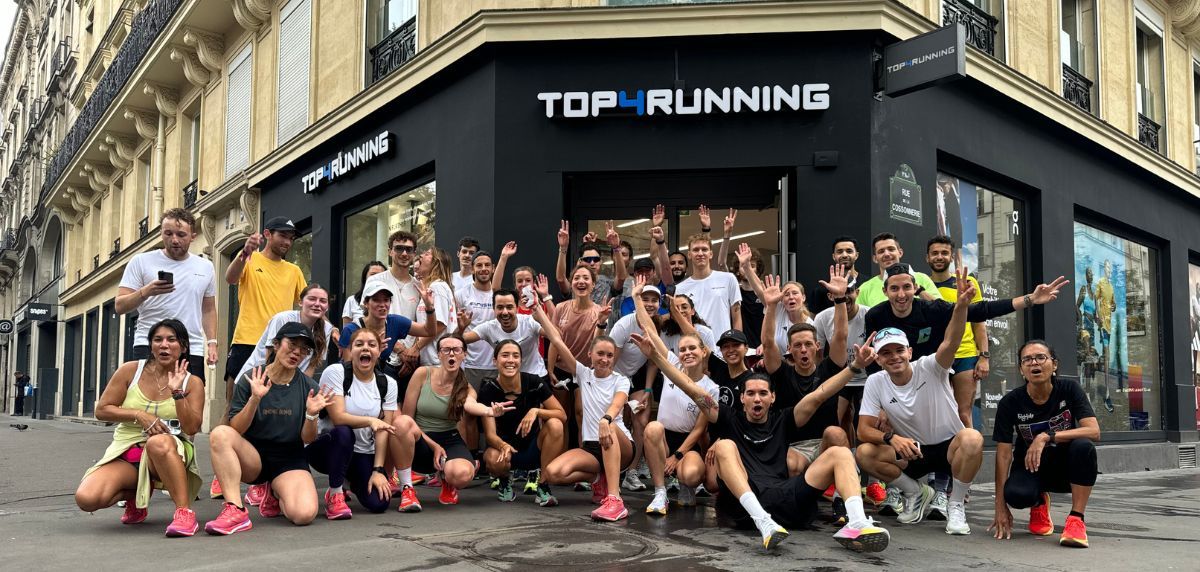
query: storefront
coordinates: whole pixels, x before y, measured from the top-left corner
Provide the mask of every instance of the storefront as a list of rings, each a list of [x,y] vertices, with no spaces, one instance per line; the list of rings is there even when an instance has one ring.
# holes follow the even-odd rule
[[[306,232],[294,257],[339,297],[357,290],[361,268],[369,260],[386,260],[386,235],[401,228],[416,233],[423,243],[452,249],[462,235],[476,236],[488,250],[515,239],[520,249],[510,268],[528,264],[550,274],[559,220],[571,220],[573,240],[613,219],[638,253],[646,251],[649,210],[665,203],[669,244],[678,245],[700,226],[693,212],[699,203],[712,207],[715,227],[728,207],[740,209],[734,240],[758,247],[774,270],[812,286],[828,266],[831,240],[842,233],[857,236],[863,249],[858,270],[871,273],[869,237],[884,230],[900,235],[906,261],[923,270],[925,241],[940,230],[960,240],[964,262],[979,278],[987,298],[1012,297],[1061,274],[1071,279],[1071,291],[1046,308],[989,322],[994,368],[979,397],[986,434],[999,396],[1022,383],[1016,367],[1016,349],[1027,337],[1045,337],[1057,349],[1061,373],[1081,377],[1095,404],[1107,440],[1195,440],[1190,323],[1171,317],[1189,312],[1188,249],[1200,250],[1197,200],[970,78],[900,97],[876,99],[872,58],[879,33],[857,32],[490,45],[467,57],[259,184],[264,217],[290,216]]]

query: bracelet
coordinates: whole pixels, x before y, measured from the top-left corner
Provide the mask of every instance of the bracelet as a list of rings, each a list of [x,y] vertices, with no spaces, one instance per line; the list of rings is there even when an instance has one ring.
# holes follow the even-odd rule
[[[653,389],[649,387],[645,388],[644,388],[641,390],[647,393],[652,393],[653,391]]]
[[[702,234],[703,233],[710,233],[711,231],[711,227],[701,227]]]
[[[385,476],[386,478],[387,474],[383,466],[376,466],[372,468],[373,472],[375,472]]]
[[[601,419],[604,421],[606,421],[611,424],[613,421],[613,417],[610,415],[605,414]]]
[[[172,396],[173,400],[180,400],[185,398],[186,394],[181,390],[176,390],[172,392]]]
[[[211,339],[207,340],[206,345],[218,345],[218,340],[214,339]]]
[[[657,245],[661,245],[665,244],[666,240],[658,240],[656,239],[655,241]]]
[[[429,308],[431,309],[426,309],[425,312],[428,315],[432,315],[436,313],[436,309],[434,308]]]
[[[311,415],[306,412],[305,415],[305,419],[308,421],[316,421],[319,419],[319,415]]]
[[[858,367],[853,364],[852,363],[849,367],[850,371],[855,375],[861,375],[864,371],[863,369]]]
[[[1030,295],[1026,294],[1023,298],[1023,301],[1026,308],[1031,308],[1034,304]]]

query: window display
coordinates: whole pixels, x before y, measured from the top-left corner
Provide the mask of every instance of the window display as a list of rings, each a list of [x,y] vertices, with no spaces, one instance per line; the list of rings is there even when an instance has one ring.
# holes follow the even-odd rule
[[[1194,392],[1197,400],[1196,424],[1197,430],[1200,430],[1200,266],[1193,264],[1189,264],[1189,284],[1188,293],[1191,337],[1190,339],[1192,382],[1195,388]]]
[[[1145,246],[1076,221],[1074,225],[1075,282],[1077,286],[1076,307],[1076,358],[1081,383],[1093,405],[1102,431],[1142,431],[1160,428],[1158,388],[1160,384],[1157,252]]]
[[[404,230],[416,234],[418,250],[434,245],[434,237],[436,202],[436,181],[430,181],[383,202],[348,216],[345,225],[346,247],[342,291],[352,293],[358,289],[361,269],[373,259],[390,263],[387,240],[389,235],[395,231]]]

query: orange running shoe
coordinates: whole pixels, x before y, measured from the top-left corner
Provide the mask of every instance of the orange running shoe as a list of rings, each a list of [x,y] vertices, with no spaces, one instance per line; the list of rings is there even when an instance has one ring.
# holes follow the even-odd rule
[[[1088,548],[1088,542],[1086,530],[1086,526],[1083,520],[1076,516],[1068,516],[1064,525],[1064,529],[1059,542],[1061,546],[1084,548]]]
[[[1054,526],[1049,513],[1051,501],[1049,493],[1042,492],[1042,504],[1030,508],[1030,513],[1028,529],[1032,535],[1047,536],[1053,534],[1054,530]]]

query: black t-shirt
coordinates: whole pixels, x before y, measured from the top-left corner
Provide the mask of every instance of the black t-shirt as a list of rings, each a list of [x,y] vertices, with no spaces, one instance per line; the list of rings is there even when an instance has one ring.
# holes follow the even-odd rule
[[[803,398],[817,389],[822,383],[841,371],[843,367],[836,364],[830,358],[824,358],[810,375],[802,375],[796,372],[794,366],[784,363],[772,374],[772,381],[775,387],[776,398],[773,408],[793,420],[792,413],[795,407]],[[797,441],[821,438],[826,427],[839,425],[837,414],[838,395],[834,395],[826,400],[820,405],[806,424],[791,431],[790,440]]]
[[[740,402],[739,397],[743,382],[754,372],[748,368],[736,377],[730,376],[727,364],[714,353],[709,357],[709,377],[719,388],[719,404],[737,408]]]
[[[789,443],[787,438],[788,428],[793,425],[791,417],[770,409],[768,413],[766,423],[753,423],[748,420],[743,410],[721,405],[715,427],[717,436],[732,440],[737,446],[749,480],[759,490],[780,484],[788,479],[787,454]]]
[[[306,413],[306,401],[310,391],[319,391],[319,386],[317,382],[298,370],[287,385],[274,384],[268,392],[259,402],[252,421],[243,436],[258,448],[265,447],[280,449],[302,449],[304,445],[301,437]],[[250,372],[241,377],[236,384],[228,417],[234,417],[243,410],[251,394],[249,384]]]
[[[761,345],[761,331],[764,318],[764,305],[753,290],[742,288],[741,293],[742,298],[740,309],[743,325],[742,330],[749,342],[748,347],[755,348]],[[724,332],[716,332],[717,336]]]
[[[530,409],[537,408],[552,395],[550,388],[537,375],[521,372],[521,388],[519,394],[507,393],[496,378],[489,377],[483,379],[477,398],[478,403],[489,405],[497,402],[512,401],[515,409],[495,419],[497,435],[503,440],[519,450],[524,449],[532,440],[534,433],[524,438],[518,436],[517,430],[521,421],[528,413]]]
[[[913,351],[912,360],[935,354],[944,339],[946,330],[951,320],[954,305],[942,300],[927,301],[916,297],[912,303],[912,309],[909,315],[902,318],[895,316],[889,303],[885,301],[870,308],[865,317],[864,332],[877,332],[886,327],[893,327],[901,330],[906,334]],[[968,322],[974,323],[980,322],[1014,312],[1011,299],[1004,300],[976,302],[968,307]]]
[[[1033,439],[1039,434],[1052,428],[1057,432],[1078,428],[1080,420],[1096,416],[1080,385],[1075,381],[1053,378],[1049,399],[1042,405],[1034,404],[1025,386],[1015,388],[1001,399],[997,408],[993,438],[996,443],[1012,443],[1015,449],[1015,458],[1019,459],[1024,455]]]

